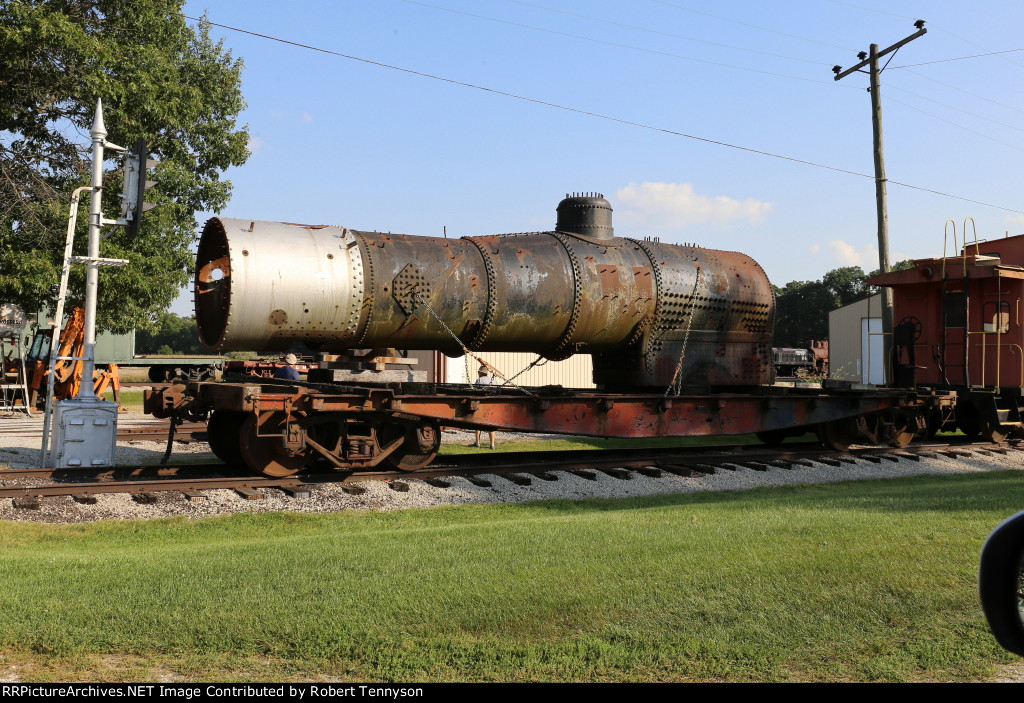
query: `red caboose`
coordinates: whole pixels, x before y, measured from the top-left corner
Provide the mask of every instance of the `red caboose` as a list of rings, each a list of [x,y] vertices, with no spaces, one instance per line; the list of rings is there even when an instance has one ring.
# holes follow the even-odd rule
[[[897,386],[922,386],[957,390],[956,417],[948,419],[969,436],[979,435],[998,442],[1011,430],[1021,426],[1021,394],[1024,383],[1024,329],[1020,302],[1024,296],[1024,235],[969,244],[952,257],[916,260],[912,269],[881,274],[868,279],[871,284],[892,287],[894,304],[892,379]]]

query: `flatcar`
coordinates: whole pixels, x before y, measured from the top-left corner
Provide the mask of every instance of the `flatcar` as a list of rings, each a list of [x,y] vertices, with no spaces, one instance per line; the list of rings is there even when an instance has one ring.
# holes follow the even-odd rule
[[[156,416],[209,420],[210,445],[221,458],[272,476],[289,475],[321,460],[344,472],[383,466],[412,471],[426,466],[438,452],[441,426],[617,437],[682,437],[757,433],[768,442],[815,429],[831,446],[844,447],[856,439],[901,445],[925,427],[925,417],[950,405],[952,394],[911,390],[869,390],[838,387],[780,388],[773,386],[772,332],[775,304],[773,290],[761,266],[744,254],[614,235],[611,204],[599,194],[573,194],[560,202],[553,231],[446,239],[331,227],[216,218],[206,223],[198,249],[195,288],[196,315],[201,341],[212,350],[284,350],[298,340],[319,351],[319,362],[303,382],[280,382],[248,377],[176,385],[147,394],[147,408]],[[455,357],[480,351],[524,351],[549,360],[590,353],[596,390],[427,383],[408,368],[393,349],[433,349]]]

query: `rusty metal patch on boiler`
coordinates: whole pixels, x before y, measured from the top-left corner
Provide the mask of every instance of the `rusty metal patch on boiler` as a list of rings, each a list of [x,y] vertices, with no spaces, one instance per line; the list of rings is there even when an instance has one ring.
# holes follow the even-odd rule
[[[413,314],[417,305],[417,296],[423,300],[430,300],[432,290],[429,280],[422,270],[412,264],[407,264],[392,281],[392,295],[400,307],[407,316]]]

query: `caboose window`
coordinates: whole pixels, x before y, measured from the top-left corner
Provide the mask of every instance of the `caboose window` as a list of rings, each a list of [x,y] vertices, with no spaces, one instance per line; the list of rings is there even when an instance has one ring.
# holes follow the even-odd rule
[[[1010,316],[1009,307],[1009,303],[1004,301],[994,301],[985,303],[983,307],[983,332],[990,333],[1008,333]]]

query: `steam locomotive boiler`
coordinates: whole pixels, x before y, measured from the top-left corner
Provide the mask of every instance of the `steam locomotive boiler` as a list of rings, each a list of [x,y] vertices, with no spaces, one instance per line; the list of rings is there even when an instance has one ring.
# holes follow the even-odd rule
[[[555,231],[449,239],[216,218],[206,224],[197,255],[196,316],[202,341],[214,350],[284,350],[296,340],[326,352],[357,348],[430,349],[460,356],[465,350],[534,352],[552,360],[582,353],[593,355],[595,385],[608,390],[677,386],[703,389],[768,384],[772,377],[771,336],[774,307],[773,289],[760,266],[744,254],[614,237],[611,205],[600,195],[569,196],[558,205]]]
[[[197,322],[202,343],[215,350],[283,350],[299,340],[323,353],[304,383],[248,377],[176,385],[147,392],[146,408],[155,416],[208,421],[210,447],[222,460],[273,476],[286,476],[320,460],[345,473],[382,467],[414,472],[432,462],[440,446],[440,426],[612,437],[679,437],[759,433],[767,442],[817,429],[826,442],[839,447],[865,435],[872,441],[905,444],[919,428],[918,419],[943,400],[908,389],[867,394],[859,390],[774,389],[772,359],[773,290],[761,266],[743,254],[614,236],[610,203],[598,194],[569,196],[559,204],[554,231],[450,239],[214,217],[205,226],[198,250],[195,292]],[[581,353],[592,355],[596,390],[432,383],[389,377],[383,363],[371,374],[357,358],[393,358],[386,349],[427,349],[457,355],[479,351],[527,351],[554,360]],[[348,367],[335,365],[344,350],[369,350],[365,355],[344,354]]]

